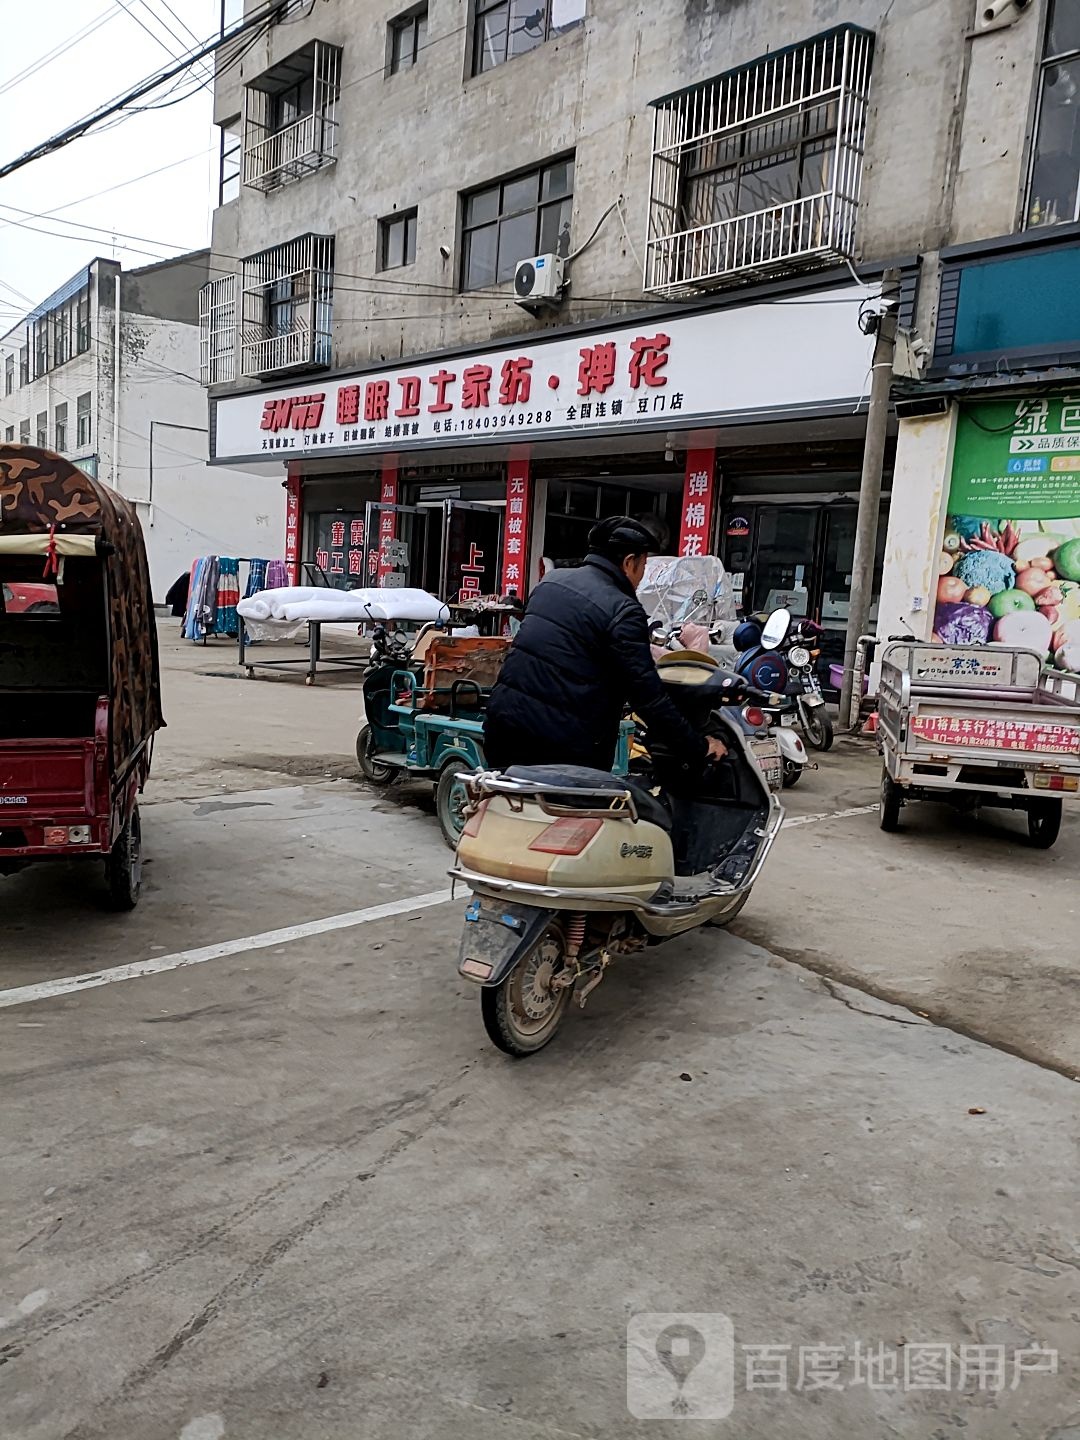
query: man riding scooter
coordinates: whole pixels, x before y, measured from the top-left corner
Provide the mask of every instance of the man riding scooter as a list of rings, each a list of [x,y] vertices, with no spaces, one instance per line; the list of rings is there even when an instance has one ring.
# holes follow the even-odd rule
[[[581,567],[553,571],[535,590],[488,703],[484,731],[486,760],[493,769],[504,770],[514,765],[574,765],[608,772],[612,764],[623,710],[628,703],[669,752],[678,756],[686,775],[700,774],[709,759],[718,760],[728,752],[720,739],[703,737],[684,719],[665,692],[650,650],[647,616],[635,594],[644,576],[647,554],[663,551],[663,538],[655,521],[621,516],[602,520],[589,534],[589,551]]]

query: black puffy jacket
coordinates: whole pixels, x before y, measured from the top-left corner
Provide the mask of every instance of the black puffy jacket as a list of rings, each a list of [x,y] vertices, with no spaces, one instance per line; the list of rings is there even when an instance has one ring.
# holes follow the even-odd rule
[[[687,771],[703,769],[707,753],[707,742],[681,716],[665,692],[650,651],[647,616],[622,570],[604,557],[589,555],[581,567],[556,571],[536,587],[488,705],[485,726],[486,762],[500,770],[512,764],[571,764],[611,770],[623,708],[628,703],[667,748],[682,759]]]

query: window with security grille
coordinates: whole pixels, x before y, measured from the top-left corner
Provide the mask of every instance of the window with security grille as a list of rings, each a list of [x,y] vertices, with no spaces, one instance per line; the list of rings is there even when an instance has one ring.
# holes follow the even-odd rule
[[[200,372],[203,385],[212,385],[229,382],[236,378],[235,361],[236,335],[236,276],[228,275],[211,281],[200,289]]]
[[[789,271],[853,256],[874,36],[854,25],[844,25],[656,102],[645,289],[677,296],[758,270]]]
[[[308,234],[247,258],[242,262],[241,375],[263,375],[300,368],[321,368],[331,363],[334,254],[334,237]]]
[[[336,112],[341,90],[341,48],[315,39],[250,82],[246,89],[242,176],[244,184],[268,193],[335,162],[338,126]]]

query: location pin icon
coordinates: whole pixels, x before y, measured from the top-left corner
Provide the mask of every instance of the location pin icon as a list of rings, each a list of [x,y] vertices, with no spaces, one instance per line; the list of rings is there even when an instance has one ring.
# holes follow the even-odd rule
[[[657,1356],[676,1382],[677,1393],[672,1402],[673,1413],[686,1413],[689,1408],[682,1392],[690,1376],[706,1354],[706,1342],[700,1331],[690,1324],[676,1323],[666,1327],[657,1337],[655,1344]]]

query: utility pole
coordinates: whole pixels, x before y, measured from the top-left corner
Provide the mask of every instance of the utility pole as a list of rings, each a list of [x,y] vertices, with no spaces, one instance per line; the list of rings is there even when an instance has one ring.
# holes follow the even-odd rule
[[[871,606],[880,511],[883,461],[886,442],[899,306],[900,272],[893,267],[883,273],[880,312],[878,316],[858,507],[840,709],[840,726],[848,724],[853,713],[857,721],[859,696],[853,703],[854,667],[859,637],[867,631]]]

